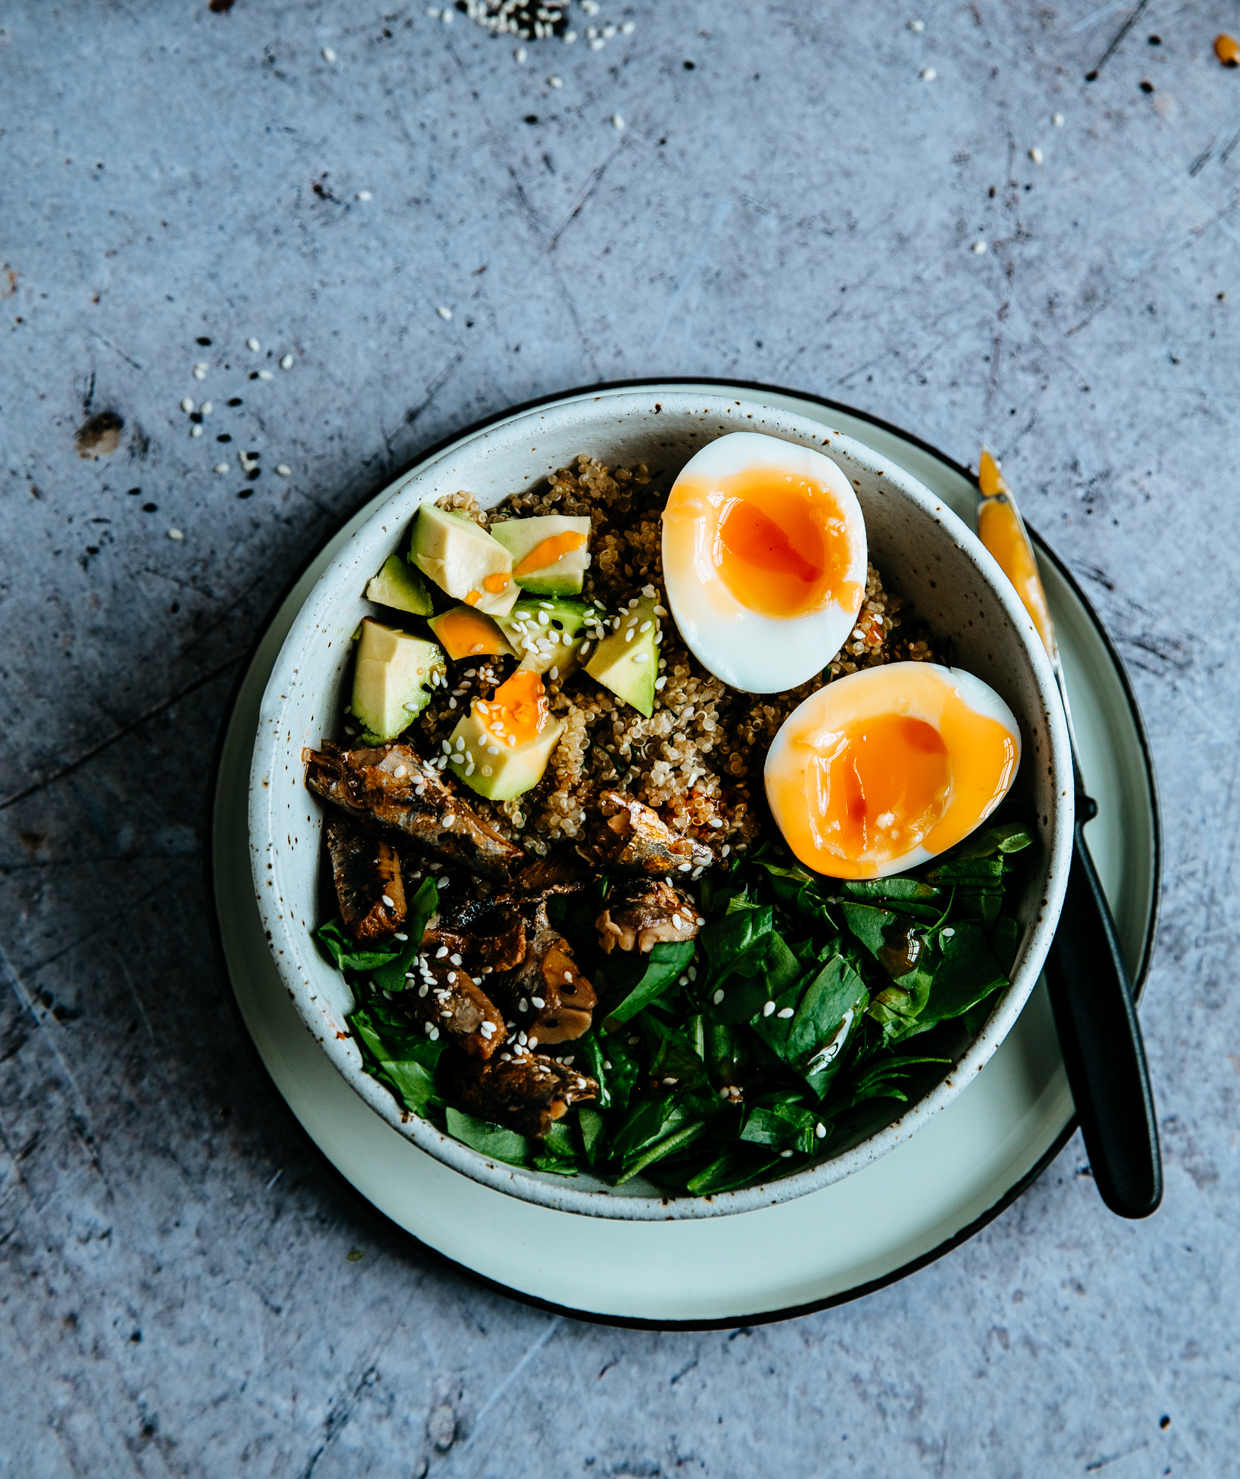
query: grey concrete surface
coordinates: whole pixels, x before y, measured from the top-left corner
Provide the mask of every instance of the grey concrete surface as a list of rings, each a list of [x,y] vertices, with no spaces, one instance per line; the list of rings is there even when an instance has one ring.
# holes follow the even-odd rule
[[[398,0],[9,0],[0,8],[0,1475],[59,1476],[1018,1476],[1240,1472],[1237,1427],[1239,1000],[1235,991],[1240,72],[1224,70],[1210,44],[1240,20],[1225,0],[605,0],[594,20],[572,7],[581,41],[528,43],[526,63],[458,14],[449,26]],[[1168,837],[1160,946],[1144,1015],[1168,1164],[1164,1209],[1149,1224],[1122,1224],[1104,1213],[1076,1142],[1017,1205],[964,1248],[886,1292],[786,1325],[712,1334],[627,1333],[553,1318],[456,1277],[394,1235],[327,1176],[271,1099],[226,1010],[209,942],[202,888],[202,811],[213,740],[231,684],[274,593],[348,512],[389,473],[439,437],[509,403],[599,379],[652,373],[741,376],[807,389],[856,404],[973,461],[983,437],[1004,456],[1027,510],[1079,575],[1112,629],[1138,688],[1160,769]],[[121,418],[94,458],[79,456],[76,434],[93,416]],[[196,440],[181,397],[215,409]],[[591,51],[585,25],[633,21]],[[261,452],[261,477],[241,477],[237,450]]]

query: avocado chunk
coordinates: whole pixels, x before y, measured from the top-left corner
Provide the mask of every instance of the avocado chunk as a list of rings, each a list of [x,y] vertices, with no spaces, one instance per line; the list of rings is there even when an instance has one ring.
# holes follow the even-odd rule
[[[467,605],[461,604],[431,619],[428,624],[452,661],[493,655],[516,656],[514,650],[498,623],[492,618]]]
[[[390,740],[407,728],[429,700],[433,686],[445,675],[444,654],[437,644],[364,617],[357,651],[351,709],[369,738],[379,742]]]
[[[510,551],[513,561],[513,578],[529,594],[563,596],[581,593],[584,573],[590,563],[588,548],[591,528],[589,517],[572,517],[561,514],[501,521],[492,527],[492,536]]]
[[[533,599],[522,597],[500,623],[521,661],[518,669],[544,674],[554,669],[556,678],[562,680],[579,665],[581,651],[587,639],[586,626],[602,616],[597,607],[581,602],[552,597]]]
[[[414,525],[410,557],[420,570],[451,597],[490,615],[501,616],[509,611],[519,595],[519,590],[512,577],[512,555],[503,545],[467,516],[423,503]]]
[[[422,573],[395,553],[388,557],[380,571],[368,582],[365,592],[366,599],[393,609],[428,617],[434,608]]]
[[[540,779],[566,726],[549,716],[542,679],[532,671],[518,671],[495,691],[490,701],[475,700],[468,715],[459,720],[450,740],[454,774],[479,794],[494,801],[509,800],[531,789]]]
[[[585,665],[585,672],[649,718],[653,711],[661,633],[654,598],[641,598],[619,617],[620,625],[601,641]]]

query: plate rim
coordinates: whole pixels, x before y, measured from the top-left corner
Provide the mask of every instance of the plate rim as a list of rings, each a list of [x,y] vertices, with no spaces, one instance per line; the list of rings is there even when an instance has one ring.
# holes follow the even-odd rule
[[[339,528],[386,488],[447,447],[510,417],[577,396],[620,389],[702,386],[784,396],[847,415],[916,447],[976,487],[976,475],[930,442],[875,415],[830,398],[765,382],[706,376],[651,376],[600,382],[560,390],[506,407],[452,432],[422,449],[395,471],[386,470],[293,570],[267,609],[242,660],[219,721],[208,774],[203,821],[203,877],[210,937],[225,999],[244,1044],[282,1110],[332,1178],[356,1200],[426,1255],[482,1286],[544,1312],[608,1327],[669,1332],[723,1330],[793,1319],[855,1301],[906,1278],[961,1246],[1011,1206],[1057,1157],[1078,1127],[1075,1113],[1034,1166],[977,1217],[942,1242],[879,1277],[816,1300],[739,1317],[680,1320],[611,1315],[560,1304],[515,1289],[473,1269],[425,1243],[368,1199],[319,1147],[279,1089],[246,1025],[227,962],[215,890],[215,806],[224,749],[237,703],[258,650],[283,603]],[[1160,913],[1163,842],[1159,788],[1147,732],[1125,664],[1096,609],[1065,562],[1032,527],[1029,532],[1040,554],[1049,560],[1084,609],[1117,676],[1136,731],[1148,789],[1151,826],[1150,914],[1133,986],[1136,1001],[1141,1002],[1152,963]]]

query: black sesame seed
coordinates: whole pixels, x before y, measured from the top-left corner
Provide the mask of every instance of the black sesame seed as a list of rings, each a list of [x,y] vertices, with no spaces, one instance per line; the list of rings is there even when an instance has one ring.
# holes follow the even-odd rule
[[[189,418],[192,423],[199,424],[203,421],[203,415],[199,412],[196,411],[191,413]]]
[[[231,442],[232,438],[230,433],[217,434],[217,442],[224,443]]]
[[[696,64],[690,60],[685,60],[683,63],[683,69],[689,71],[694,70]]]
[[[227,400],[227,405],[231,407],[239,406],[243,404],[242,398],[234,397]]]
[[[128,496],[137,496],[141,494],[141,490],[140,487],[134,487],[127,490]]]
[[[196,341],[200,346],[206,347],[212,345],[212,340],[208,337],[198,337]]]
[[[153,502],[147,502],[142,505],[143,511],[150,513],[157,511],[158,506]]]
[[[236,496],[239,499],[246,499],[250,497],[254,490],[248,487],[239,490]]]
[[[248,481],[252,482],[258,479],[261,475],[261,469],[253,468],[246,473]]]

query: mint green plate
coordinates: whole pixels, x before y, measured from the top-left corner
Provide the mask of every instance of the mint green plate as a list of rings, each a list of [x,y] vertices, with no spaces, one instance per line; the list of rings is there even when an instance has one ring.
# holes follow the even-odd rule
[[[636,1222],[577,1216],[511,1197],[447,1168],[388,1125],[354,1093],[307,1031],[275,970],[251,883],[247,822],[250,765],[263,690],[289,627],[323,569],[385,495],[381,492],[334,536],[300,576],[270,621],[241,680],[217,755],[211,807],[209,859],[218,948],[236,1011],[273,1083],[315,1146],[355,1190],[400,1228],[459,1267],[516,1297],[581,1317],[664,1328],[739,1324],[781,1318],[848,1300],[901,1277],[955,1247],[1009,1205],[1058,1152],[1074,1128],[1074,1115],[1044,988],[1040,983],[1011,1032],[977,1079],[912,1138],[844,1180],[780,1205],[707,1220]],[[1154,779],[1140,716],[1121,664],[1098,618],[1067,571],[1039,541],[1039,558],[1066,670],[1085,778],[1100,807],[1089,840],[1137,987],[1145,982],[1154,935],[1159,873],[1159,826]],[[731,390],[836,427],[904,467],[971,524],[977,496],[971,475],[916,439],[839,405],[766,386],[719,381],[638,381],[648,391]],[[591,392],[636,388],[632,382]]]

